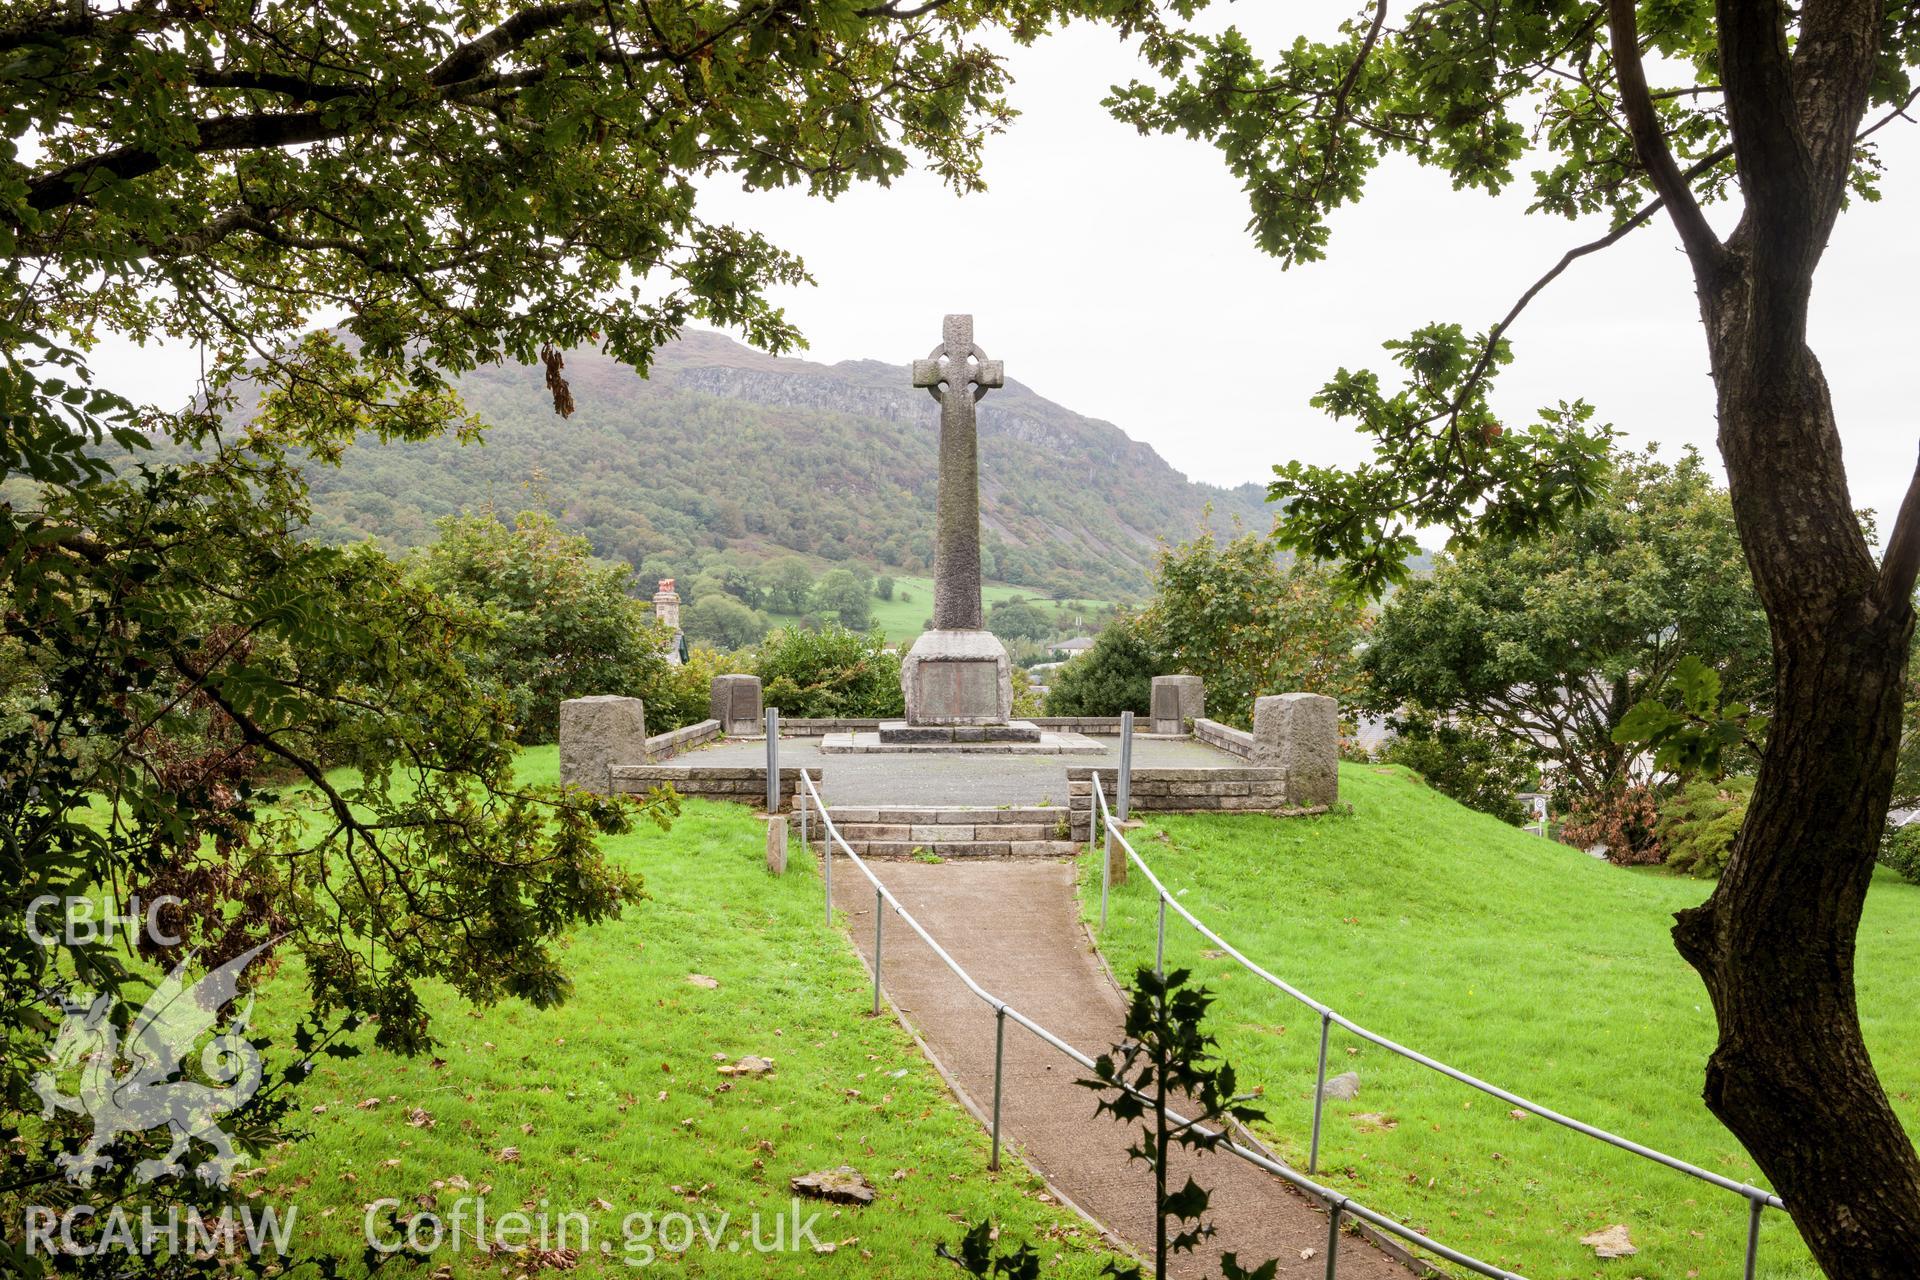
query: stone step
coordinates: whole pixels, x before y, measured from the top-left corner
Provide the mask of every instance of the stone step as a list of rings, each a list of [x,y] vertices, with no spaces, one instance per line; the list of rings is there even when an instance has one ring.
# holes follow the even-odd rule
[[[848,845],[863,858],[888,859],[930,854],[942,858],[1072,857],[1082,850],[1076,842],[1055,840],[987,841],[978,840],[922,842],[848,839]]]
[[[933,842],[961,843],[973,841],[1028,841],[1052,839],[1059,828],[1052,823],[921,824],[843,823],[836,821],[835,825],[842,837],[851,843],[864,840],[893,842],[908,841],[920,843]]]
[[[1070,816],[1066,806],[955,807],[951,806],[842,806],[829,804],[826,809],[837,827],[874,824],[918,826],[945,825],[967,826],[982,825],[1053,825]]]

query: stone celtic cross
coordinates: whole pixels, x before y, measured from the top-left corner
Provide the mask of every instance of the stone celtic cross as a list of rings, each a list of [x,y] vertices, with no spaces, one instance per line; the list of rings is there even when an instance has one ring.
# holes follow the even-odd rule
[[[973,340],[973,323],[970,315],[948,315],[943,320],[943,342],[911,367],[914,386],[926,388],[941,406],[937,523],[934,561],[935,595],[933,625],[936,630],[977,630],[983,626],[981,586],[977,442],[975,404],[988,390],[1005,385],[1002,362],[988,359]]]

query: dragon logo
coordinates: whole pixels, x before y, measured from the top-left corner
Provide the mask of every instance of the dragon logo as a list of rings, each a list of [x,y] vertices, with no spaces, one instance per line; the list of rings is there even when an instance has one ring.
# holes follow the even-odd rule
[[[57,1109],[92,1117],[94,1131],[79,1152],[59,1156],[58,1164],[77,1185],[90,1186],[95,1172],[113,1167],[106,1151],[120,1135],[170,1129],[172,1145],[163,1158],[141,1160],[134,1171],[142,1183],[187,1171],[182,1159],[193,1139],[213,1147],[213,1154],[194,1170],[204,1182],[225,1186],[246,1157],[237,1153],[216,1120],[251,1099],[263,1080],[259,1049],[245,1038],[252,1007],[251,999],[198,1056],[205,1076],[228,1087],[213,1087],[184,1077],[185,1060],[193,1045],[218,1024],[220,1012],[236,995],[240,974],[270,943],[263,943],[187,986],[188,956],[158,986],[128,1029],[123,1064],[120,1035],[110,1018],[113,1000],[107,995],[62,1002],[67,1015],[50,1049],[52,1069],[39,1072],[31,1083],[43,1102],[42,1118],[51,1118]],[[81,1072],[77,1097],[59,1093],[55,1077],[77,1066]]]

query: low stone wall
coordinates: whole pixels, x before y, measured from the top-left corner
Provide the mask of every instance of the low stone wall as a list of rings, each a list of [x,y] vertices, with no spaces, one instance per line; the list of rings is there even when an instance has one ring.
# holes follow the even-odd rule
[[[876,718],[789,718],[782,714],[779,723],[780,736],[799,738],[824,736],[828,734],[877,730],[882,721]],[[761,736],[765,736],[763,724]]]
[[[1030,722],[1045,730],[1079,733],[1090,736],[1118,736],[1121,729],[1121,718],[1117,716],[1043,717],[1030,717]],[[1143,732],[1144,726],[1136,724],[1136,732]]]
[[[798,738],[822,736],[828,734],[877,731],[883,720],[876,718],[791,718],[783,716],[779,722],[781,736]],[[1118,716],[1102,717],[1024,717],[1027,722],[1049,731],[1078,733],[1091,736],[1118,736],[1122,722]],[[1145,734],[1145,722],[1136,726],[1136,732]]]
[[[646,765],[615,765],[610,768],[612,790],[618,794],[644,794],[659,785],[671,785],[681,796],[746,803],[760,809],[765,803],[767,771],[765,766],[722,767],[650,764]],[[782,811],[792,811],[801,767],[780,768]],[[825,777],[825,772],[816,766],[811,769],[816,785]]]
[[[1130,784],[1130,808],[1133,813],[1160,812],[1228,812],[1294,816],[1323,812],[1326,806],[1304,806],[1294,803],[1284,773],[1280,769],[1249,766],[1243,767],[1134,769]],[[1109,805],[1115,801],[1118,784],[1117,768],[1068,767],[1068,783],[1071,835],[1078,842],[1091,838],[1093,821],[1093,777],[1097,773]]]
[[[1253,753],[1254,741],[1252,734],[1210,719],[1200,718],[1193,721],[1193,736],[1197,740],[1245,759],[1250,759]]]
[[[645,754],[648,762],[657,764],[694,747],[718,738],[722,732],[721,721],[709,719],[648,738],[645,742]]]

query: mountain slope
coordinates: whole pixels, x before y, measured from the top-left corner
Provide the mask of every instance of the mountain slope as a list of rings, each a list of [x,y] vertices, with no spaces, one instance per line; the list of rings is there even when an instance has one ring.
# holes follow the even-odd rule
[[[496,365],[467,376],[459,384],[469,406],[489,425],[484,445],[463,447],[450,439],[352,450],[341,467],[312,470],[316,533],[331,541],[373,536],[402,547],[429,541],[438,517],[489,503],[504,511],[544,504],[592,539],[597,554],[688,577],[722,553],[749,560],[796,552],[832,561],[857,560],[923,573],[930,565],[936,491],[937,406],[900,366],[857,360],[831,366],[766,356],[714,334],[694,333],[662,350],[647,380],[591,351],[570,353],[566,369],[579,410],[569,421],[555,417],[538,368]],[[1217,528],[1237,517],[1262,530],[1270,519],[1256,484],[1228,490],[1191,483],[1145,445],[1010,382],[980,403],[982,504],[987,576],[1063,595],[1136,597],[1144,594],[1157,540],[1189,537],[1211,504]]]

